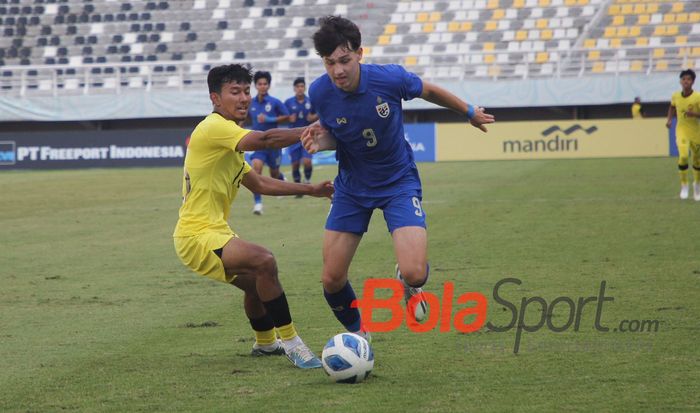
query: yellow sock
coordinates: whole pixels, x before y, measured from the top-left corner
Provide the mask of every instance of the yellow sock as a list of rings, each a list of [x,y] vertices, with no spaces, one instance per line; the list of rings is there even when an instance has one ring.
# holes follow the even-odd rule
[[[694,184],[695,183],[700,183],[700,171],[693,169]],[[686,181],[687,183],[687,178]]]
[[[276,334],[274,328],[266,331],[255,331],[256,343],[262,346],[271,345],[275,343],[276,339]]]
[[[687,185],[688,183],[688,175],[687,170],[679,170],[679,174],[681,183],[683,185]]]
[[[295,329],[293,322],[292,323],[279,327],[277,327],[277,331],[282,340],[290,340],[294,338],[298,335]]]

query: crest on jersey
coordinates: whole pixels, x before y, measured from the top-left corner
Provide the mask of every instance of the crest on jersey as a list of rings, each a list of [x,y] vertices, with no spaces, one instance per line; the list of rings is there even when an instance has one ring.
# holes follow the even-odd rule
[[[268,102],[265,106],[265,110],[266,112],[270,112],[272,108],[271,104],[269,103]]]
[[[312,105],[308,102],[305,103],[305,108],[308,110],[310,110],[311,106]]]
[[[387,118],[390,114],[390,108],[388,102],[382,102],[382,101],[381,97],[377,97],[377,103],[378,103],[375,108],[378,114],[381,118]]]

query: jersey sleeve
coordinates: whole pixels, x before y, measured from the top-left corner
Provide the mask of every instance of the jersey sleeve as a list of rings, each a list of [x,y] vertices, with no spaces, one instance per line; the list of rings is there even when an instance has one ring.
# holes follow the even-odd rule
[[[243,169],[242,174],[244,175],[248,173],[252,170],[252,168],[248,163],[248,162],[244,160],[243,163]]]
[[[311,103],[313,108],[315,109],[314,102],[320,102],[321,100],[320,95],[321,97],[319,82],[318,84],[319,80],[315,80],[311,85],[309,89],[309,99]],[[319,121],[321,126],[327,130],[331,130],[326,120],[323,115],[319,112],[313,112],[319,114]]]
[[[278,114],[278,116],[287,116],[289,115],[289,111],[287,108],[286,104],[282,103],[280,100],[276,100],[276,106]]]
[[[423,90],[423,84],[421,79],[415,73],[409,72],[406,69],[399,65],[387,65],[387,69],[389,70],[389,74],[398,82],[399,93],[402,99],[407,101],[420,96]]]
[[[314,105],[312,101],[310,100],[309,99],[310,110],[309,108],[309,113],[312,114],[316,114],[316,110]]]
[[[241,139],[251,132],[250,130],[242,128],[234,122],[221,122],[223,123],[218,123],[211,128],[209,135],[211,142],[216,146],[224,147],[231,150],[235,151],[237,146]]]
[[[676,94],[675,92],[672,96],[671,101],[671,106],[675,107],[676,105]]]

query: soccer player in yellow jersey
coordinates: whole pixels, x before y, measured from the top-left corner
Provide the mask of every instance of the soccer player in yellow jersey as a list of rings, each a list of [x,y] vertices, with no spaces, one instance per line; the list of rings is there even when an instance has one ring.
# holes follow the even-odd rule
[[[696,76],[695,72],[689,69],[681,72],[680,79],[682,90],[674,93],[669,107],[666,127],[671,127],[673,117],[677,117],[676,126],[676,139],[679,155],[678,162],[681,184],[680,199],[688,199],[689,189],[687,171],[689,163],[689,148],[692,155],[693,174],[694,180],[693,185],[694,199],[700,202],[700,119],[700,94],[692,89]]]
[[[264,247],[242,240],[232,231],[227,222],[231,205],[241,184],[253,192],[269,195],[307,195],[330,198],[333,193],[333,185],[328,181],[315,185],[290,183],[256,174],[244,159],[244,151],[281,148],[298,142],[304,128],[271,129],[263,132],[243,129],[237,123],[246,118],[251,99],[250,91],[251,75],[248,69],[240,65],[228,65],[212,68],[208,75],[208,84],[213,110],[192,132],[185,159],[183,183],[183,200],[174,234],[175,251],[185,265],[201,275],[236,286],[244,291],[244,309],[257,338],[251,354],[256,355],[286,354],[295,366],[302,368],[321,368],[320,361],[297,335],[290,313],[286,297],[279,280],[276,262],[271,252]]]
[[[631,115],[633,119],[643,119],[644,117],[643,110],[640,97],[635,97],[634,103],[631,106]]]

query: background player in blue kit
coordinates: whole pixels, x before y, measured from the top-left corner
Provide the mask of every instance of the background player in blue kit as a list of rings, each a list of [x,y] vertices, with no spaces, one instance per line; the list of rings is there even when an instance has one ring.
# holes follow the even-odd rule
[[[420,294],[429,274],[425,213],[421,205],[422,195],[421,183],[410,145],[404,138],[402,110],[402,101],[418,97],[462,114],[473,125],[486,132],[485,124],[495,122],[494,117],[475,105],[468,104],[444,89],[425,81],[397,65],[379,65],[359,64],[362,57],[361,35],[357,26],[349,20],[338,16],[328,16],[320,20],[320,28],[313,36],[315,49],[323,60],[326,73],[311,84],[309,94],[320,118],[319,122],[308,128],[302,136],[303,145],[311,153],[321,150],[335,149],[340,168],[334,182],[335,193],[326,224],[324,237],[322,279],[325,298],[337,318],[348,330],[368,336],[368,332],[362,331],[359,311],[350,305],[356,297],[348,278],[348,269],[374,209],[380,208],[392,237],[397,260],[396,275],[404,284],[405,299]],[[425,318],[426,306],[422,299],[414,312],[418,320]]]
[[[269,95],[268,93],[271,81],[271,76],[269,72],[259,71],[254,74],[253,78],[257,91],[257,95],[251,103],[249,111],[252,122],[251,130],[264,131],[271,129],[277,128],[279,123],[283,123],[289,121],[289,113],[284,105],[280,100]],[[254,151],[250,158],[252,162],[252,167],[258,174],[262,173],[263,166],[267,164],[270,170],[270,176],[274,178],[285,179],[279,170],[281,163],[281,149],[267,149],[263,150]],[[260,216],[263,212],[262,195],[254,193],[255,204],[253,213]]]
[[[291,128],[302,127],[306,127],[318,119],[316,112],[313,105],[308,96],[305,95],[306,87],[305,80],[302,76],[294,80],[293,84],[295,95],[284,102],[290,114],[289,123]],[[303,159],[304,171],[304,183],[310,183],[312,172],[312,154],[308,153],[300,142],[293,145],[288,148],[292,164],[292,173],[294,182],[301,183],[301,175],[299,169],[300,163]],[[297,197],[302,197],[298,194]]]

